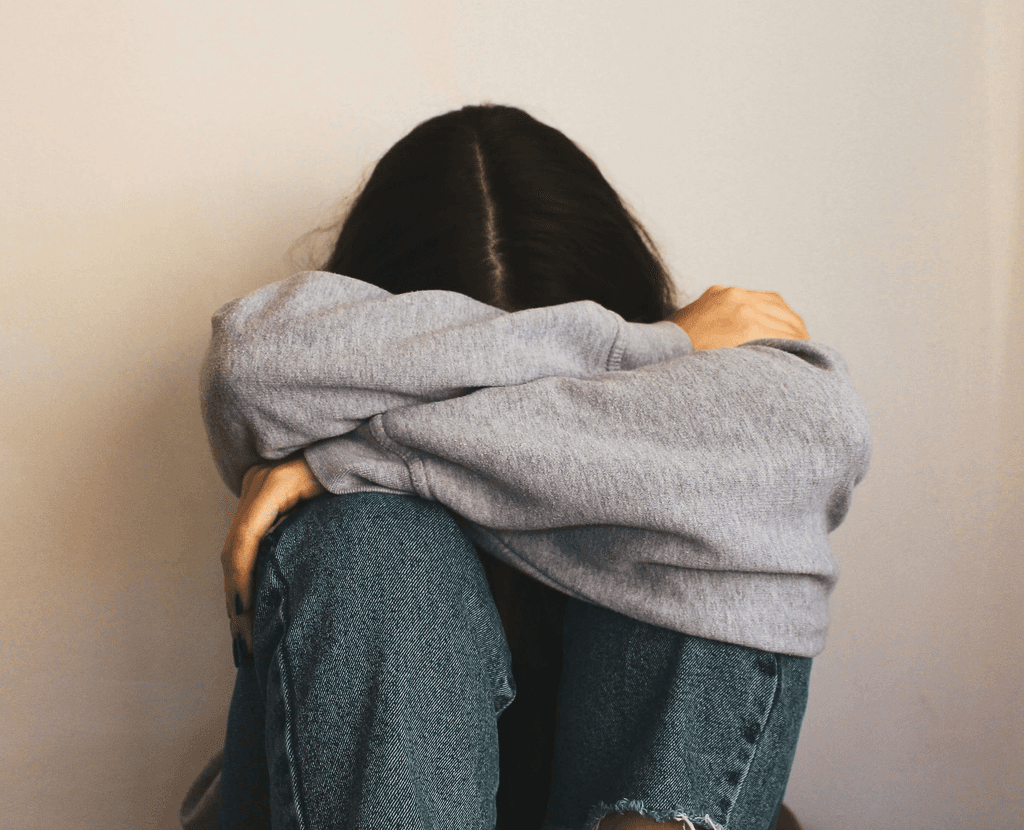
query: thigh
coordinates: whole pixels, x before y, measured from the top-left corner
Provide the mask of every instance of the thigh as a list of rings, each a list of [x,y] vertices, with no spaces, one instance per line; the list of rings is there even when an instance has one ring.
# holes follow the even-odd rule
[[[659,821],[687,818],[697,827],[737,830],[769,830],[786,787],[806,702],[811,661],[690,636],[641,622],[598,606],[569,599],[564,622],[564,660],[556,734],[552,792],[545,823],[546,830],[592,830],[608,812],[637,812]]]

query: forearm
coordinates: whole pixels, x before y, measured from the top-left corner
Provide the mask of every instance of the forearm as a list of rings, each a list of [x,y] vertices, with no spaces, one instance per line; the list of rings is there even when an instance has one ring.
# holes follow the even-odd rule
[[[458,397],[476,388],[514,386],[544,377],[588,377],[601,372],[635,368],[692,351],[686,332],[667,322],[651,325],[633,324],[593,302],[585,301],[509,314],[453,292],[423,291],[396,296],[348,277],[312,272],[272,285],[224,306],[213,319],[213,337],[203,364],[201,390],[204,419],[221,476],[236,494],[245,470],[259,459],[277,459],[324,439],[345,435],[373,416],[399,408]]]
[[[600,524],[619,525],[699,539],[716,549],[744,546],[746,532],[757,533],[774,523],[788,533],[825,524],[830,532],[844,518],[852,489],[865,474],[870,456],[870,431],[866,415],[837,353],[821,345],[796,341],[760,341],[735,349],[704,352],[642,369],[587,378],[546,378],[515,387],[484,389],[460,398],[390,411],[343,438],[322,441],[306,450],[306,459],[326,488],[338,493],[381,486],[441,501],[466,518],[487,527],[528,530]]]

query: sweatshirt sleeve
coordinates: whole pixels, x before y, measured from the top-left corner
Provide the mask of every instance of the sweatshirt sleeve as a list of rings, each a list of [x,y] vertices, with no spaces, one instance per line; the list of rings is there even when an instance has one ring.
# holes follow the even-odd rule
[[[269,286],[218,310],[201,374],[202,412],[219,472],[236,495],[246,470],[261,459],[279,459],[301,450],[321,483],[332,493],[367,491],[416,494],[448,506],[475,544],[556,590],[668,629],[772,651],[809,656],[820,653],[828,626],[828,598],[839,572],[827,537],[849,513],[854,488],[867,473],[872,448],[868,417],[839,353],[820,343],[786,339],[759,339],[735,347],[695,352],[683,329],[668,321],[636,325],[590,301],[507,313],[453,292],[425,291],[394,295],[351,278],[312,271]]]
[[[462,397],[377,414],[350,435],[321,441],[305,450],[306,459],[328,490],[338,493],[382,487],[439,501],[475,525],[512,534],[606,525],[671,536],[690,567],[746,569],[754,562],[765,569],[818,567],[823,539],[846,518],[854,488],[867,473],[872,445],[866,411],[851,385],[842,357],[828,347],[801,340],[763,339],[735,348],[698,352],[625,371],[600,373],[589,377],[548,377],[511,387],[481,389]]]
[[[478,389],[512,387],[547,377],[588,377],[602,372],[626,370],[693,352],[685,331],[668,321],[651,325],[627,323],[618,315],[589,300],[510,314],[451,291],[421,291],[395,295],[358,280],[324,272],[307,272],[266,287],[222,307],[214,316],[212,338],[201,369],[201,402],[204,421],[219,473],[237,496],[245,470],[262,459],[276,460],[320,442],[338,439],[320,450],[336,462],[348,452],[352,468],[370,451],[364,445],[369,420],[386,412],[462,397]],[[361,489],[394,490],[389,484],[364,481]],[[327,469],[314,452],[310,461],[319,476]],[[329,488],[342,486],[337,474],[322,483]]]

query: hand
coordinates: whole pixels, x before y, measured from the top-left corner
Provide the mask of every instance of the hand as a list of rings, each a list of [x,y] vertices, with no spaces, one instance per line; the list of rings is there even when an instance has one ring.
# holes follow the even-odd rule
[[[325,489],[315,477],[304,458],[270,464],[259,464],[250,468],[244,476],[240,501],[221,555],[228,617],[235,648],[246,647],[237,658],[252,655],[252,643],[255,565],[260,541],[278,518],[301,502],[325,493]]]
[[[712,286],[693,302],[675,312],[668,319],[687,331],[695,350],[702,350],[736,346],[754,339],[767,338],[810,339],[802,319],[782,299],[777,293],[747,290],[736,287]]]

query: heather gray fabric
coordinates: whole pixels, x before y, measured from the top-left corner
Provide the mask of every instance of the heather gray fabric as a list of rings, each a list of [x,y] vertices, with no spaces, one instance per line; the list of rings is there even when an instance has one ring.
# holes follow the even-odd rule
[[[685,332],[673,323],[635,324],[589,300],[510,314],[450,291],[421,291],[395,295],[353,278],[309,271],[226,304],[213,318],[213,337],[200,375],[203,413],[218,470],[236,495],[245,471],[260,459],[279,459],[301,449],[318,479],[333,493],[364,491],[411,493],[446,504],[479,547],[563,593],[669,629],[774,652],[813,657],[822,651],[828,625],[828,600],[839,571],[827,538],[849,511],[853,489],[867,473],[871,447],[869,420],[838,352],[815,342],[781,339],[754,340],[739,347],[695,352]]]

